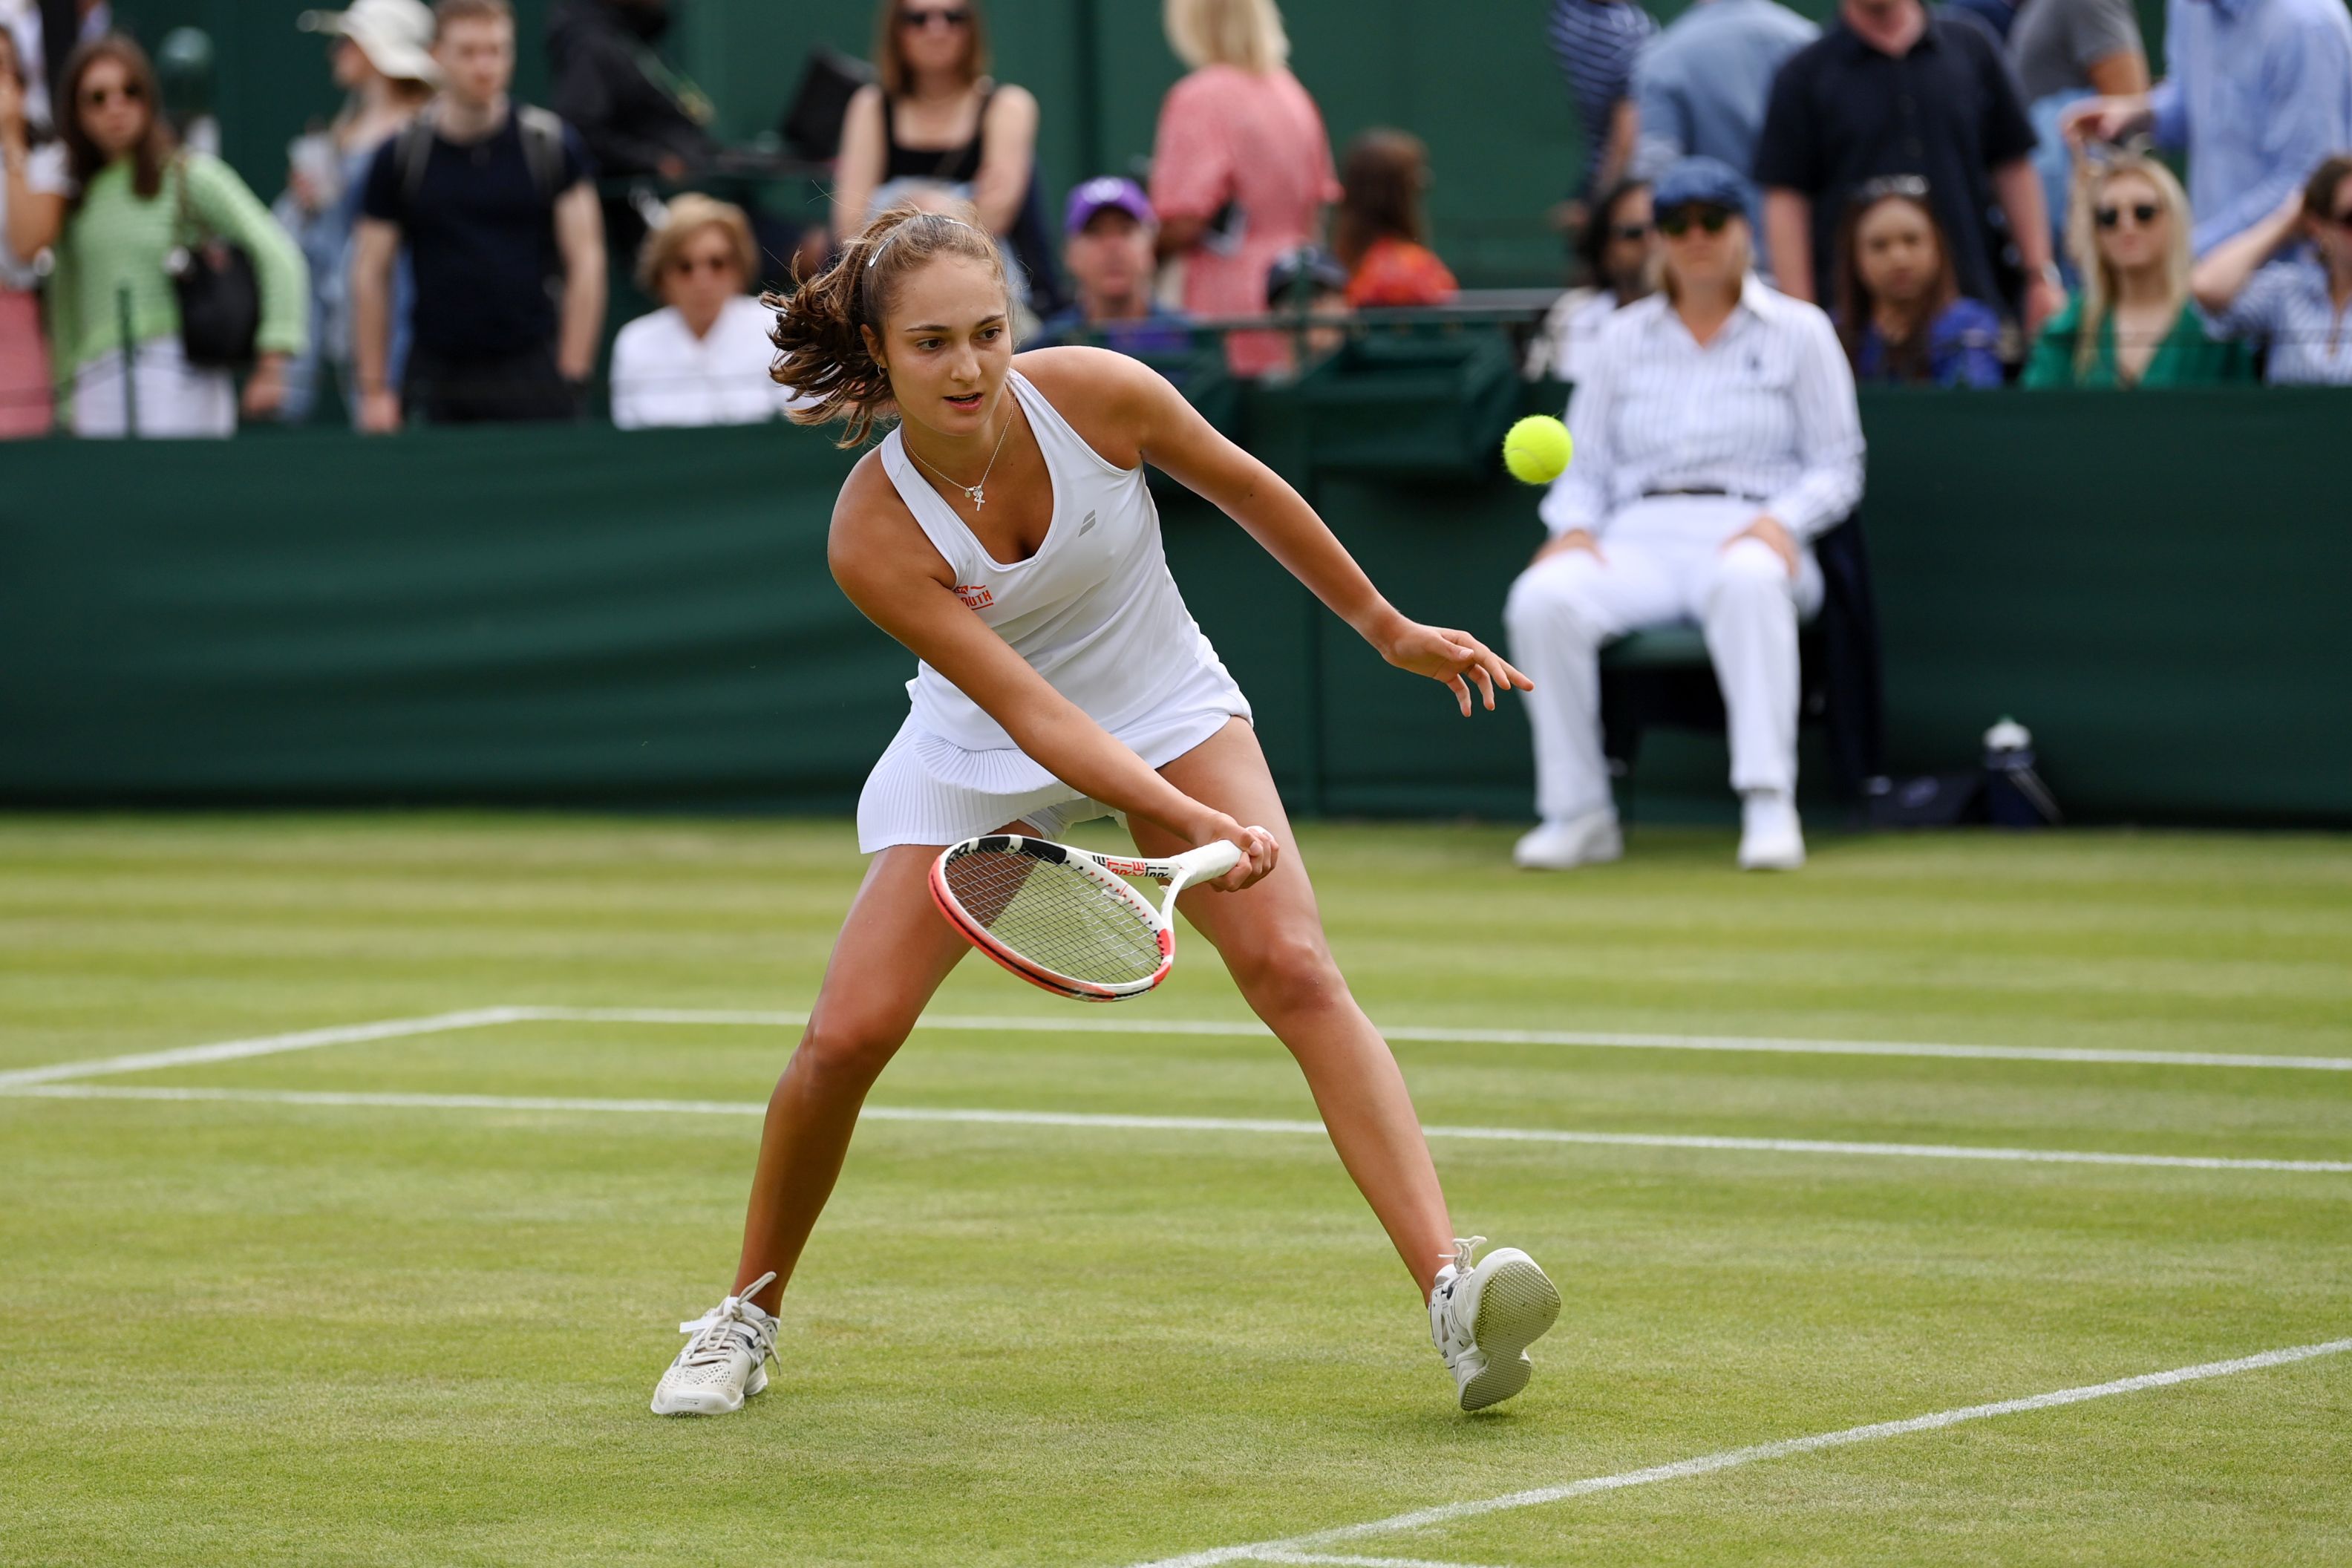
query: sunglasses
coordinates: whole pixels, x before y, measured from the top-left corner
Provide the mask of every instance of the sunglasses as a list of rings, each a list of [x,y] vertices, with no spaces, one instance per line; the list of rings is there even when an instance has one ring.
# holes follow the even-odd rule
[[[1653,231],[1650,225],[1623,224],[1613,226],[1610,235],[1612,240],[1632,243],[1644,242]]]
[[[1707,204],[1684,206],[1658,216],[1655,226],[1667,237],[1679,237],[1686,234],[1695,224],[1709,235],[1719,234],[1726,228],[1734,215],[1728,208]]]
[[[934,25],[949,28],[961,28],[971,21],[971,11],[962,5],[933,9],[919,8],[899,11],[898,19],[900,26],[911,30],[918,30]]]
[[[2352,207],[2343,211],[2330,215],[2328,220],[2337,226],[2352,231]]]
[[[710,255],[698,258],[684,256],[674,258],[669,264],[668,271],[679,277],[690,277],[706,270],[715,276],[734,269],[735,264],[731,257]]]
[[[99,88],[87,90],[82,94],[81,101],[85,108],[103,110],[119,98],[127,102],[138,102],[143,100],[143,91],[137,83],[129,83],[118,88]]]
[[[2102,205],[2095,209],[2095,216],[2097,226],[2103,229],[2115,229],[2119,226],[2123,214],[2128,211],[2138,226],[2149,226],[2157,220],[2162,210],[2157,203],[2136,203],[2127,207]]]

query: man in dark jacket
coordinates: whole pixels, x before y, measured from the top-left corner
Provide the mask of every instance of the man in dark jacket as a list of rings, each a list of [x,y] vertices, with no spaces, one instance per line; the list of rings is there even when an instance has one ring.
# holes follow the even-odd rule
[[[669,0],[556,0],[547,26],[554,110],[581,135],[601,172],[612,175],[656,175],[675,182],[707,165],[718,148],[708,128],[712,105],[700,90],[666,63],[654,47],[671,22]]]

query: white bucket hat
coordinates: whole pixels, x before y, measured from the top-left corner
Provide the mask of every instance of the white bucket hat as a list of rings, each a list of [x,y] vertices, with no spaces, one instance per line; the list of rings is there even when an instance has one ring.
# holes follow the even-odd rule
[[[383,76],[439,85],[443,76],[430,51],[436,29],[433,13],[421,0],[356,0],[347,10],[307,10],[296,19],[300,30],[349,37]]]

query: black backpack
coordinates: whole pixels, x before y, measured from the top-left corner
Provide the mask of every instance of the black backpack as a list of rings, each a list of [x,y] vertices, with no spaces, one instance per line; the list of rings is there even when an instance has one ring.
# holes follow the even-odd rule
[[[560,116],[541,107],[518,104],[513,110],[520,131],[524,156],[539,197],[552,204],[562,172],[564,124]],[[429,163],[436,131],[428,116],[420,114],[396,135],[394,155],[404,209],[413,202],[423,183]]]

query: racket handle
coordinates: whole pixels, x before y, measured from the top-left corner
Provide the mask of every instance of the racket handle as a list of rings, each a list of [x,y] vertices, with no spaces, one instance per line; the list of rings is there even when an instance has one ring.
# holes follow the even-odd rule
[[[1243,850],[1230,840],[1222,839],[1176,857],[1173,864],[1181,868],[1181,879],[1187,884],[1213,880],[1225,875],[1240,863]]]

